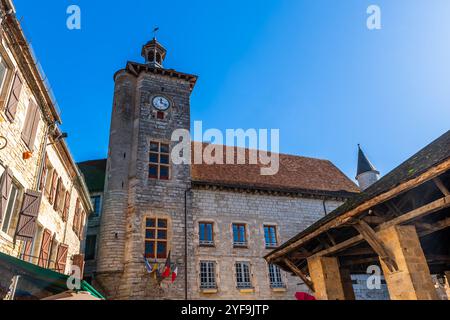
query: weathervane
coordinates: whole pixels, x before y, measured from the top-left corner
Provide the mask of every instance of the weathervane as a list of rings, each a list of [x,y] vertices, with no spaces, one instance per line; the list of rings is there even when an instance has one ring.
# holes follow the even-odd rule
[[[159,27],[155,26],[157,27],[154,27],[153,31],[154,37],[155,40],[157,35],[157,34],[159,30]]]

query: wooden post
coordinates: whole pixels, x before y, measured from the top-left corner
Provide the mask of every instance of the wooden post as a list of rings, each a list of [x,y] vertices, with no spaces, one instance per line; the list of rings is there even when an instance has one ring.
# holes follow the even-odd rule
[[[287,259],[284,259],[285,264],[299,277],[303,280],[303,281],[308,287],[312,292],[315,292],[313,283],[306,277],[306,276],[293,262],[286,258]]]

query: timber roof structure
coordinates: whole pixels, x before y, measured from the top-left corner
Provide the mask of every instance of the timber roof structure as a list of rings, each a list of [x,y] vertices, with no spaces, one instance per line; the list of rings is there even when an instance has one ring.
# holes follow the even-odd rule
[[[448,229],[450,225],[450,169],[450,130],[421,150],[363,192],[347,201],[345,204],[294,237],[269,254],[265,258],[268,262],[277,264],[286,270],[293,271],[291,267],[304,275],[308,273],[307,259],[316,256],[338,255],[342,265],[350,266],[353,272],[363,272],[367,266],[378,260],[378,256],[374,250],[359,231],[358,225],[363,224],[376,232],[392,226],[410,224],[415,226],[432,272],[438,273],[450,267],[450,252],[449,248],[450,236]]]

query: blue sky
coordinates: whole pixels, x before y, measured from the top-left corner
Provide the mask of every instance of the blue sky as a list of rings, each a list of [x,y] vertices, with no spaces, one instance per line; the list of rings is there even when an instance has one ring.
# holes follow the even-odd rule
[[[191,1],[173,0],[155,1],[151,0],[105,1],[74,0],[44,1],[15,0],[18,15],[50,82],[62,112],[63,129],[69,133],[68,143],[77,161],[106,157],[113,95],[113,73],[124,67],[127,60],[142,61],[140,54],[141,46],[152,37],[151,29],[157,24],[161,29],[158,38],[169,51],[164,66],[200,76],[191,100],[192,120],[202,120],[204,128],[280,128],[281,152],[330,159],[351,178],[355,177],[358,143],[362,144],[369,157],[383,175],[449,129],[450,120],[450,2],[446,0],[384,1],[347,0],[343,1],[321,0],[299,1],[251,0]],[[373,3],[379,5],[382,13],[382,30],[371,31],[366,28],[366,8]],[[72,4],[80,5],[82,15],[82,30],[69,31],[66,27],[66,8]]]

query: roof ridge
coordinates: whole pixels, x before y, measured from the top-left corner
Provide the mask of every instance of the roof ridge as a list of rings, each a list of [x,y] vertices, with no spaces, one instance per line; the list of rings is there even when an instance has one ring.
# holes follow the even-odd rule
[[[191,144],[198,144],[209,145],[224,146],[228,148],[231,148],[242,149],[250,151],[250,150],[257,151],[265,151],[270,153],[274,153],[272,151],[268,151],[261,149],[257,149],[245,147],[235,146],[231,146],[224,144],[220,144],[204,142],[196,141],[192,141]],[[299,155],[295,154],[291,154],[279,152],[275,153],[281,156],[285,156],[299,158],[315,160],[327,162],[333,163],[328,159],[326,159],[308,156]]]

